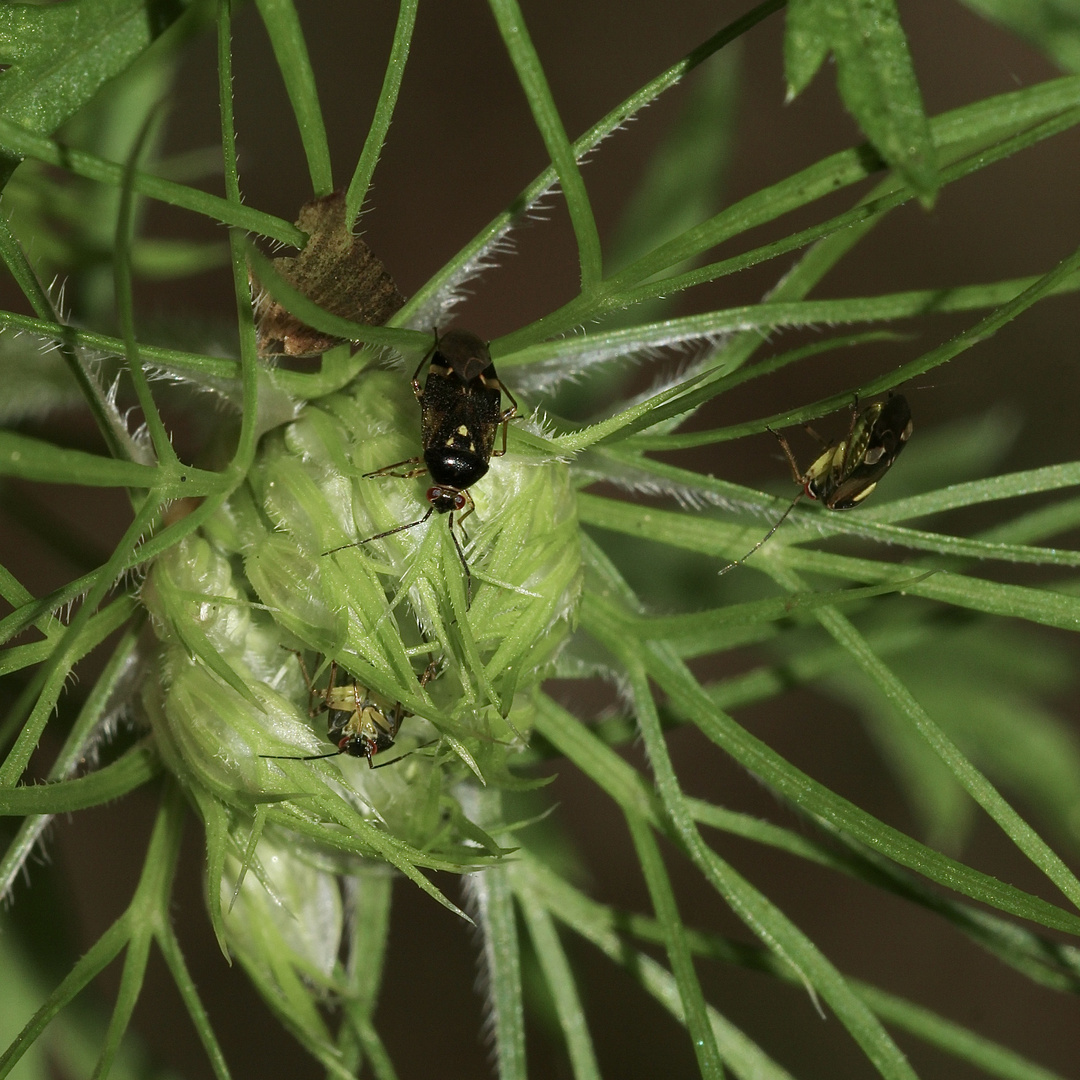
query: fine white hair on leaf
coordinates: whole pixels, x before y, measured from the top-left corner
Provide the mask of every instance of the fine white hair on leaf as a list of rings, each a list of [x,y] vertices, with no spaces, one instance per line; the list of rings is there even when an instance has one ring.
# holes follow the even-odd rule
[[[589,341],[588,336],[575,338],[575,347],[559,351],[557,343],[552,346],[555,353],[551,358],[523,365],[515,375],[515,385],[527,393],[550,393],[566,382],[577,381],[598,368],[610,365],[634,365],[663,358],[671,352],[695,352],[690,362],[703,364],[722,346],[729,336],[727,332],[696,332],[688,334],[674,333],[667,337],[661,336],[639,343],[620,339],[612,344],[599,336],[594,346],[576,343]],[[654,389],[641,396],[641,401],[659,391]],[[634,402],[623,402],[620,409]],[[674,381],[686,378],[685,373]]]
[[[469,282],[498,265],[498,257],[516,253],[516,245],[509,234],[525,221],[544,213],[542,201],[559,189],[554,182],[550,187],[539,192],[517,213],[508,219],[460,266],[449,275],[432,295],[411,314],[405,324],[409,328],[425,330],[442,325],[453,308],[470,294],[465,287]]]
[[[731,511],[749,511],[764,514],[773,513],[773,507],[763,507],[748,497],[743,499],[734,494],[726,495],[714,490],[682,483],[599,453],[585,452],[575,463],[575,470],[611,483],[623,490],[637,494],[674,499],[683,509],[696,510],[713,507]]]

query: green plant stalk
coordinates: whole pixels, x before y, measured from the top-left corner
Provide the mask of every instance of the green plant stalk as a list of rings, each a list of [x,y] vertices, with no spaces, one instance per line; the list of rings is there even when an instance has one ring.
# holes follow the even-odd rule
[[[566,1044],[575,1080],[600,1080],[600,1072],[587,1022],[583,1003],[580,999],[572,970],[549,910],[541,901],[533,887],[532,874],[521,870],[521,863],[512,864],[508,868],[515,894],[552,999]]]
[[[626,943],[621,937],[598,920],[582,917],[579,906],[567,902],[564,908],[549,904],[549,909],[558,919],[596,947],[613,962],[628,969],[644,988],[680,1023],[684,1022],[682,1002],[674,976],[649,956],[639,952],[628,957]],[[708,1005],[707,1012],[713,1033],[724,1060],[736,1075],[742,1077],[756,1077],[762,1080],[794,1080],[790,1073],[774,1062],[749,1038],[712,1007]],[[549,870],[526,853],[529,875],[541,894],[548,892],[548,880],[554,877]],[[568,895],[564,890],[560,895],[565,899]]]
[[[1008,1080],[1060,1080],[1057,1074],[1036,1065],[1002,1047],[905,1000],[859,980],[848,979],[854,990],[881,1018],[946,1051]],[[595,944],[620,942],[619,933],[652,943],[663,944],[665,928],[655,919],[635,914],[626,914],[590,899],[531,857],[527,861],[529,882],[537,904]],[[737,943],[719,935],[690,929],[686,936],[694,955],[763,971],[797,986],[797,979],[764,948]],[[612,959],[633,971],[643,954],[628,951],[624,941],[620,950],[600,945]]]
[[[696,974],[672,888],[657,845],[648,824],[638,817],[628,814],[626,820],[647,885],[659,925],[664,928],[664,944],[682,1003],[685,1023],[702,1076],[709,1080],[718,1080],[724,1075],[716,1039],[708,1020],[706,1003]]]
[[[764,0],[746,14],[729,24],[622,102],[572,144],[574,159],[579,161],[636,113],[650,104],[667,90],[676,85],[695,67],[762,21],[784,7],[786,0]],[[557,169],[553,166],[543,172],[511,202],[509,209],[499,214],[438,273],[418,291],[392,321],[399,325],[407,322],[448,285],[462,268],[469,265],[509,229],[522,211],[536,202],[558,179]],[[494,354],[497,359],[500,353],[497,345]]]
[[[0,1077],[6,1076],[53,1017],[67,1004],[124,949],[137,941],[136,953],[145,958],[145,948],[158,927],[167,923],[169,895],[178,857],[184,810],[183,803],[175,786],[169,786],[159,808],[139,883],[127,909],[80,959],[25,1026],[20,1034],[0,1057]],[[106,1072],[130,1013],[129,989],[131,981],[142,978],[137,958],[132,967],[125,966],[127,986],[122,986],[110,1025],[110,1033],[94,1074],[101,1075]]]
[[[171,180],[136,171],[132,185],[137,193],[193,212],[218,222],[295,247],[303,247],[307,236],[295,226],[271,215]],[[0,116],[0,147],[11,153],[70,171],[74,175],[118,188],[123,185],[124,165],[104,160],[91,153],[66,146],[53,139],[31,132]]]
[[[730,906],[738,918],[784,962],[792,967],[813,997],[819,992],[883,1078],[914,1078],[914,1074],[900,1050],[865,1006],[855,997],[838,971],[780,910],[739,875],[704,843],[687,807],[667,751],[644,668],[638,657],[627,655],[625,640],[602,636],[601,641],[623,661],[631,681],[637,718],[665,811],[693,863]],[[646,653],[666,652],[666,648],[655,644],[648,646]],[[591,632],[595,632],[596,622],[587,622]]]
[[[296,119],[309,169],[313,191],[316,197],[328,195],[334,190],[330,152],[311,63],[301,25],[292,0],[256,0],[256,5],[268,34]]]
[[[418,4],[418,0],[400,0],[398,17],[390,53],[374,116],[346,193],[345,218],[352,226],[357,222],[370,187],[372,177],[387,136],[408,57]]]
[[[579,252],[581,290],[587,294],[602,280],[602,256],[598,232],[584,181],[578,168],[576,157],[555,104],[539,58],[529,36],[521,10],[516,0],[488,0],[502,38],[526,96],[535,122],[558,176],[567,205]]]

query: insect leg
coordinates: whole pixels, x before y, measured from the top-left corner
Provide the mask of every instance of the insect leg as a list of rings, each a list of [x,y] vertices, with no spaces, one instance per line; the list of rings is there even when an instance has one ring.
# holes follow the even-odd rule
[[[306,666],[301,651],[289,649],[296,657],[307,688],[309,692],[309,717],[314,717],[317,711],[312,706],[313,700],[317,692]]]
[[[793,478],[796,483],[805,486],[806,480],[805,476],[799,468],[785,436],[771,428],[766,428],[778,441],[786,457],[791,468]]]
[[[843,445],[841,468],[842,473],[846,475],[850,467],[849,455],[853,452],[855,439],[854,435],[859,416],[859,396],[856,390],[853,399],[851,417],[849,425],[849,430]]]
[[[415,395],[418,401],[422,401],[423,397],[423,391],[419,381],[419,375],[424,366],[433,356],[438,347],[439,337],[437,328],[433,328],[434,342],[431,348],[425,353],[420,362],[412,377],[411,382]]]
[[[437,670],[437,663],[432,654],[429,653],[429,662],[419,681],[422,690],[431,679],[435,677]]]
[[[378,764],[374,764],[369,760],[369,766],[374,769],[380,768],[395,764],[412,754],[433,745],[440,740],[435,739],[414,748],[388,761],[382,761]]]
[[[467,610],[471,607],[471,574],[462,548],[454,531],[454,511],[450,511],[448,521],[451,538],[464,571],[466,580]],[[462,517],[466,517],[475,508],[470,497],[469,500],[469,508],[463,513]]]
[[[458,519],[459,528],[462,522],[475,511],[475,504],[467,489],[460,491],[464,497],[466,502],[466,509],[460,515]]]
[[[502,445],[500,450],[492,452],[491,457],[505,456],[507,449],[507,436],[508,424],[511,419],[518,415],[518,405],[515,398],[506,386],[502,384],[501,380],[495,379],[490,382],[481,374],[480,379],[486,387],[497,387],[510,401],[510,407],[502,411],[497,422],[502,425]]]
[[[362,478],[368,478],[386,476],[401,478],[414,478],[427,471],[426,465],[421,464],[423,460],[419,455],[383,467],[367,474],[362,474]],[[406,472],[396,472],[392,471],[406,465],[420,465]]]

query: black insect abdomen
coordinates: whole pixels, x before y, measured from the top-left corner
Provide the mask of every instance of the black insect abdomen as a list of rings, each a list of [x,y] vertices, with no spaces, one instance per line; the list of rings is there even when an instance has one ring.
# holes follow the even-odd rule
[[[467,448],[449,447],[433,447],[425,450],[423,457],[432,478],[436,484],[461,490],[466,489],[483,477],[490,467],[487,460]]]

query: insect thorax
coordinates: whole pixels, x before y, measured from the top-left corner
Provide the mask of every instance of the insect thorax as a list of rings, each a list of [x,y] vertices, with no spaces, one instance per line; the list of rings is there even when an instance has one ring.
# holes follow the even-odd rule
[[[369,758],[375,754],[394,745],[398,725],[376,705],[366,701],[360,708],[350,714],[342,710],[333,710],[330,715],[329,731],[331,739],[336,741],[340,751],[351,756]]]

